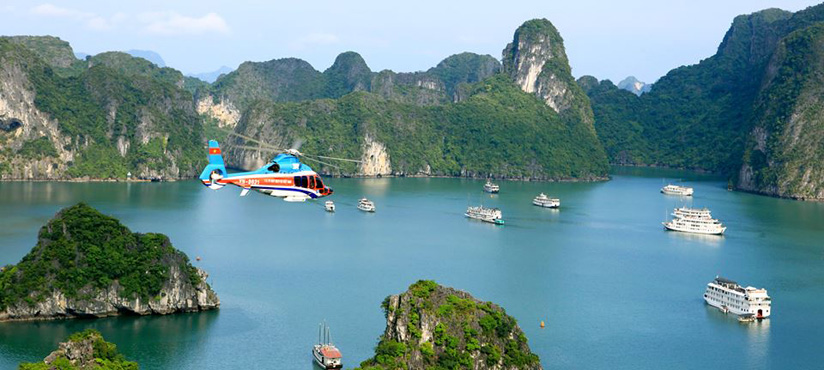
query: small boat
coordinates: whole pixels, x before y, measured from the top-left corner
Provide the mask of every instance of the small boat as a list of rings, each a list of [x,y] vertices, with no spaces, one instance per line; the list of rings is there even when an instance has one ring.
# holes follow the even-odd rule
[[[500,189],[498,185],[493,183],[489,180],[488,179],[483,188],[484,191],[488,193],[499,193]]]
[[[502,218],[502,213],[500,209],[496,208],[488,208],[481,206],[476,207],[468,207],[468,208],[465,214],[466,217],[479,220],[486,222],[493,223],[497,225],[503,225],[504,221]]]
[[[340,351],[332,342],[330,328],[324,323],[319,324],[319,342],[313,346],[312,353],[315,362],[324,369],[342,369],[342,355]]]
[[[669,184],[661,188],[660,192],[664,194],[671,195],[688,196],[692,196],[695,190],[691,187],[680,186],[676,185]]]
[[[324,203],[325,209],[328,212],[335,212],[335,206],[334,202],[330,200],[331,201],[327,201]]]
[[[755,320],[755,316],[751,314],[744,314],[740,316],[739,315],[738,320],[739,322],[744,323],[754,322]]]
[[[533,199],[533,205],[546,208],[560,208],[560,200],[557,198],[550,198],[543,193],[539,193],[541,194]]]
[[[375,212],[376,210],[374,203],[366,198],[361,198],[357,204],[357,208],[362,211],[367,212]]]

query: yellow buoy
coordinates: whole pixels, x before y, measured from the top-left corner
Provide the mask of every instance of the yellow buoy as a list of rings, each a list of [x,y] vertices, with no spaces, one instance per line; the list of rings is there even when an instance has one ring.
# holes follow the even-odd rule
[[[540,323],[540,327],[543,328],[545,327],[545,325],[544,321],[541,321]]]

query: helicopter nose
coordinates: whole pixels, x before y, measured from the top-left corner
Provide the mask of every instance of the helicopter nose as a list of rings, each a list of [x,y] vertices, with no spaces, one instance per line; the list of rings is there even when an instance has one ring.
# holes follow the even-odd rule
[[[325,186],[326,194],[327,196],[333,194],[333,192],[334,192],[332,188],[327,186],[326,188]]]

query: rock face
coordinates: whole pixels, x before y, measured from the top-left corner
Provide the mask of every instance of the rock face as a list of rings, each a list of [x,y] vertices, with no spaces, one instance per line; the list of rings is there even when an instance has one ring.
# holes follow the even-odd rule
[[[122,179],[130,172],[136,177],[159,177],[170,179],[194,176],[203,162],[202,148],[203,130],[200,117],[196,113],[191,93],[182,89],[183,77],[179,72],[166,68],[158,68],[149,62],[123,53],[105,53],[90,58],[88,62],[74,60],[69,45],[61,41],[56,44],[0,38],[0,145],[0,180],[55,180],[79,178]],[[76,61],[65,68],[66,58]]]
[[[755,126],[751,131],[739,177],[738,187],[744,190],[799,199],[824,200],[824,76],[824,25],[818,24],[791,33],[780,42],[767,69],[763,87],[756,102],[755,114],[757,118]]]
[[[185,255],[172,247],[167,237],[161,234],[133,234],[115,219],[103,215],[82,203],[60,211],[40,232],[37,246],[17,265],[4,267],[0,277],[0,321],[101,317],[125,314],[149,315],[209,310],[219,308],[220,300],[206,281],[208,276],[204,271],[192,266]]]
[[[657,81],[651,91],[635,98],[613,91],[618,89],[603,82],[596,88],[587,90],[596,116],[599,136],[613,162],[707,170],[725,175],[738,189],[782,197],[813,200],[823,199],[822,150],[824,146],[820,116],[822,82],[820,25],[824,18],[824,3],[793,13],[777,9],[768,9],[735,18],[714,55],[695,65],[676,68]]]
[[[387,297],[382,304],[387,320],[386,329],[376,348],[376,357],[362,362],[361,369],[424,369],[428,368],[503,369],[542,369],[538,356],[531,353],[525,336],[512,317],[508,316],[502,308],[492,303],[479,301],[467,293],[422,280],[410,286],[407,292]]]
[[[518,86],[525,92],[534,94],[543,100],[554,110],[559,113],[569,109],[575,96],[572,90],[577,87],[572,77],[568,61],[563,44],[563,40],[555,27],[547,19],[535,19],[526,22],[516,30],[513,41],[503,51],[502,59],[504,72],[509,74]]]
[[[363,155],[361,161],[359,173],[366,176],[390,175],[392,172],[389,156],[384,145],[376,141],[366,134],[364,141]]]
[[[214,98],[211,96],[205,96],[198,101],[196,109],[198,113],[215,119],[219,127],[224,128],[233,128],[239,122],[241,114],[239,110],[230,102],[222,100],[217,103],[214,102]]]
[[[138,363],[128,361],[118,351],[116,345],[105,341],[100,333],[92,329],[73,334],[64,342],[59,343],[58,349],[49,354],[41,363],[24,363],[20,365],[20,370],[33,370],[50,369],[73,370],[111,369],[128,370],[138,370]]]

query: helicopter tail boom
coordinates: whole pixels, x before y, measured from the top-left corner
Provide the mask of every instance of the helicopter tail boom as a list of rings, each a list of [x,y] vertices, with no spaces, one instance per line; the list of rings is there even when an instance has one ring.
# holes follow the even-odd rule
[[[204,169],[199,177],[205,185],[212,189],[216,190],[221,188],[225,185],[220,183],[218,181],[228,174],[226,170],[224,161],[222,156],[222,152],[217,141],[215,140],[210,140],[208,147],[208,158],[209,164]]]

